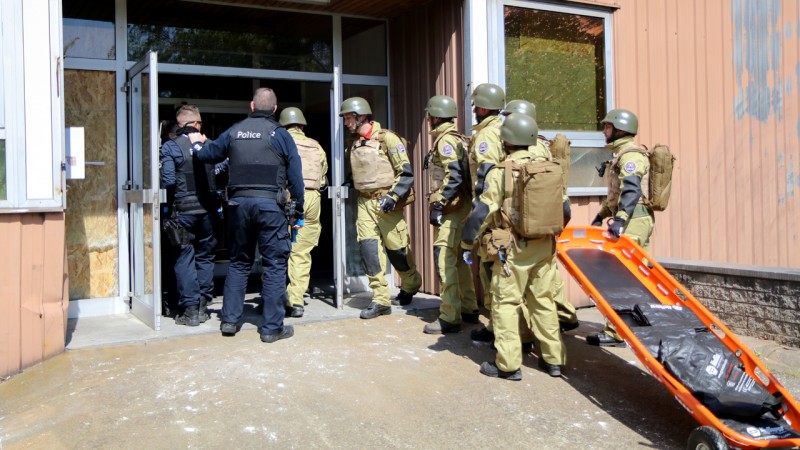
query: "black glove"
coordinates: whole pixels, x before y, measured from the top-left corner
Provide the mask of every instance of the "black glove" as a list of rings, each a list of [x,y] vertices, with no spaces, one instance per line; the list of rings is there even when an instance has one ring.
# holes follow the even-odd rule
[[[614,217],[608,226],[608,231],[616,237],[619,238],[623,232],[623,228],[625,224],[625,220],[618,217]]]
[[[565,200],[563,203],[563,217],[564,227],[566,227],[570,221],[571,219],[571,208],[569,200]]]
[[[603,219],[598,213],[594,219],[591,224],[593,226],[602,226]]]
[[[389,195],[386,195],[381,198],[379,202],[379,206],[384,213],[388,213],[394,210],[396,205],[396,201]]]
[[[443,221],[443,206],[439,201],[432,203],[430,210],[429,223],[434,226],[438,227],[442,225]]]

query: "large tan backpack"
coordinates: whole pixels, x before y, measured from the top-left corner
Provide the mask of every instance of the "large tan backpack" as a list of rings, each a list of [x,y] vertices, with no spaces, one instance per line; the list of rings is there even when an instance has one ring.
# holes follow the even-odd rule
[[[503,203],[502,212],[504,220],[521,239],[532,239],[559,235],[564,228],[562,198],[564,186],[563,181],[563,171],[561,165],[554,161],[538,160],[533,160],[520,163],[509,159],[495,166],[505,168],[505,199]]]
[[[674,163],[676,159],[667,145],[657,144],[649,153],[650,168],[649,173],[649,190],[647,197],[648,206],[655,211],[663,211],[667,208],[671,193],[671,185]]]

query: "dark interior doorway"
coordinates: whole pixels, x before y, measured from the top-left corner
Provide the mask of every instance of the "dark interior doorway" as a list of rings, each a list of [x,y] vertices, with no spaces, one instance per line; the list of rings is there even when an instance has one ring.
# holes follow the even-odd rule
[[[331,160],[331,122],[330,83],[288,80],[257,79],[238,77],[201,76],[161,73],[159,77],[159,116],[163,125],[162,138],[166,136],[168,122],[174,122],[176,110],[183,104],[194,104],[199,107],[202,117],[202,132],[210,139],[215,139],[231,126],[246,117],[254,90],[259,87],[268,87],[274,90],[278,99],[278,116],[283,108],[293,106],[301,109],[308,123],[304,130],[306,135],[318,141],[325,150],[330,168]],[[333,285],[333,229],[331,204],[327,197],[327,192],[322,192],[321,222],[322,230],[318,246],[312,252],[312,268],[310,289],[324,289]],[[216,255],[215,290],[217,295],[221,295],[229,256],[227,244],[227,221],[223,208],[215,218],[215,234],[218,242]],[[162,265],[163,307],[165,315],[173,315],[177,301],[173,269],[174,256],[167,242],[162,244]],[[260,272],[254,271],[248,292],[258,292]],[[227,182],[224,176],[217,179],[218,187],[224,186]],[[329,168],[328,181],[331,181]]]

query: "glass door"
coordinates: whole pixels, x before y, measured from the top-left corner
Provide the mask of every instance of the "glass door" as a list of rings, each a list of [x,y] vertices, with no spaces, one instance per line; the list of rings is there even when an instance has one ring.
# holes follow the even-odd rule
[[[132,314],[156,331],[160,330],[161,305],[160,250],[160,203],[166,201],[165,192],[159,188],[159,151],[160,135],[158,115],[157,54],[150,52],[127,72],[128,126],[128,179],[125,186],[125,200],[128,206],[130,274],[130,305]]]

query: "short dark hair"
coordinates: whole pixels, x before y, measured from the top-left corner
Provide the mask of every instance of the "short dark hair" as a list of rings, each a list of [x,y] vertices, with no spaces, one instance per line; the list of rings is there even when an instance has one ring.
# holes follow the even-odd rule
[[[265,87],[261,87],[256,90],[254,94],[253,100],[254,108],[257,110],[272,111],[277,103],[277,99],[275,94],[273,90],[269,88]]]

